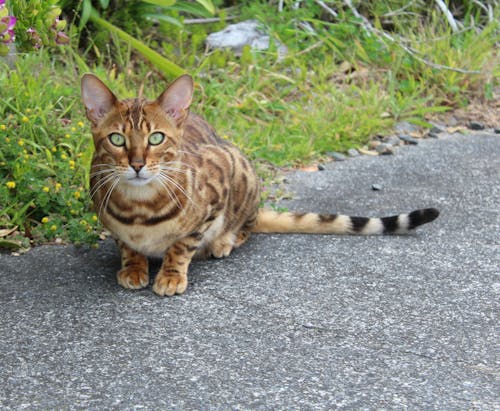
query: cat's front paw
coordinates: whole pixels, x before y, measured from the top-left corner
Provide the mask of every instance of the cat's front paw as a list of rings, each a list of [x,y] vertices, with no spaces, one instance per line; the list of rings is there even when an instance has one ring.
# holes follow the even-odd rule
[[[120,285],[125,288],[130,289],[140,289],[146,287],[149,283],[149,276],[147,272],[133,267],[128,267],[120,270],[117,274],[117,280]]]
[[[177,273],[164,273],[160,272],[155,279],[153,286],[153,291],[160,296],[172,296],[175,294],[180,294],[184,293],[186,289],[188,284],[187,280],[187,276]]]

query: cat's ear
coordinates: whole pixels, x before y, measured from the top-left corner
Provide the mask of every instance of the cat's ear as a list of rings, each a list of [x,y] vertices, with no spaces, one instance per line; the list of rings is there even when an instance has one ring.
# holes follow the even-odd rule
[[[109,113],[117,101],[117,98],[105,84],[93,74],[84,74],[81,80],[81,89],[82,99],[86,109],[87,118],[96,126],[108,112]]]
[[[178,126],[181,126],[187,116],[189,107],[191,103],[193,94],[193,89],[194,87],[192,77],[188,75],[183,75],[178,78],[158,97],[157,102],[167,114],[175,120]]]

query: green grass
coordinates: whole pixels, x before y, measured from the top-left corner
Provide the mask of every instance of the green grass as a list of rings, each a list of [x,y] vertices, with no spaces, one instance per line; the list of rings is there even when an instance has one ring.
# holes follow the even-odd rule
[[[396,43],[366,35],[357,23],[348,19],[338,24],[319,20],[311,10],[301,10],[300,18],[314,26],[315,35],[305,33],[296,27],[297,15],[290,11],[277,14],[256,6],[241,9],[242,18],[248,15],[267,21],[274,36],[287,45],[289,50],[287,57],[279,61],[275,48],[267,52],[255,53],[245,50],[241,59],[226,52],[204,53],[202,41],[206,27],[193,25],[180,32],[171,28],[170,42],[149,41],[151,46],[176,57],[175,62],[195,76],[196,88],[192,110],[204,115],[221,135],[233,141],[256,162],[285,166],[294,166],[319,160],[327,151],[342,151],[365,144],[376,135],[389,133],[395,122],[403,119],[424,125],[427,114],[465,105],[473,99],[487,100],[498,83],[499,67],[495,46],[499,23],[491,23],[483,31],[467,30],[453,35],[437,16],[431,14],[428,25],[406,22],[398,27],[397,35],[406,38],[405,44],[427,60],[448,67],[466,69],[466,73],[436,68],[410,55]],[[110,36],[115,48],[98,52],[90,46],[83,55],[75,47],[51,55],[46,52],[18,56],[16,69],[10,69],[0,61],[0,153],[0,247],[13,248],[54,241],[81,243],[94,243],[101,232],[88,198],[88,176],[92,150],[91,136],[80,101],[79,78],[89,68],[107,82],[120,97],[133,97],[143,82],[145,96],[155,98],[166,85],[165,79],[116,37]]]
[[[0,227],[5,228],[17,227],[18,233],[11,236],[9,243],[4,239],[3,245],[8,247],[27,246],[30,239],[36,243],[50,241],[60,238],[74,242],[94,242],[97,234],[95,216],[90,212],[87,191],[88,170],[92,153],[86,125],[79,110],[75,107],[79,98],[76,86],[63,71],[64,67],[56,67],[45,54],[26,56],[19,60],[17,70],[9,71],[4,66],[0,71],[0,82],[3,96],[0,103],[0,197],[3,201],[0,216]]]

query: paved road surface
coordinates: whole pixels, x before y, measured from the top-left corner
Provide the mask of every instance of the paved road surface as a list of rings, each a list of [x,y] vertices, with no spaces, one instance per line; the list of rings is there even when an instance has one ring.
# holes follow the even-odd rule
[[[79,409],[153,410],[168,409],[269,409],[304,410],[349,409],[495,410],[500,408],[498,323],[499,319],[499,209],[500,139],[494,135],[477,134],[422,141],[418,146],[401,148],[395,156],[363,157],[328,165],[324,172],[290,174],[288,186],[298,194],[293,201],[283,202],[289,209],[346,212],[356,215],[383,215],[430,206],[441,208],[441,218],[410,236],[356,237],[289,235],[258,235],[227,259],[197,262],[192,265],[189,288],[184,296],[160,299],[148,289],[134,292],[121,289],[113,277],[120,264],[114,245],[107,242],[97,250],[68,247],[39,247],[22,256],[0,255],[0,408],[40,410]],[[373,183],[383,185],[383,191],[370,190]]]

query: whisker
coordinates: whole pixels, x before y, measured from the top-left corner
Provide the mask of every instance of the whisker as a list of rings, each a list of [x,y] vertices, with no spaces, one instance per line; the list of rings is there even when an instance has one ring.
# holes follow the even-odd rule
[[[101,202],[98,214],[100,219],[102,215],[102,212],[106,210],[108,206],[112,193],[116,187],[119,183],[120,179],[118,177],[111,185],[111,186],[108,190],[102,202]]]
[[[98,191],[109,182],[116,178],[120,179],[119,178],[119,174],[116,172],[112,172],[111,174],[104,177],[99,180],[92,188],[89,193],[91,197],[92,199]]]
[[[194,169],[197,167],[193,167],[195,166],[183,162],[179,160],[175,161],[163,162],[158,163],[160,167],[164,167],[164,166],[168,167],[175,166],[181,168],[183,167],[189,169]]]
[[[166,181],[163,181],[163,176],[160,176],[159,180],[158,178],[158,181],[166,191],[171,201],[175,202],[176,206],[180,209],[182,208],[182,206],[174,192],[172,192],[168,185]]]
[[[159,174],[164,178],[166,182],[173,184],[186,198],[190,199],[187,193],[183,187],[174,179],[169,176],[169,175],[162,172]]]
[[[104,170],[95,171],[91,173],[90,172],[90,177],[95,177],[104,174],[109,173],[114,171],[113,167],[108,169]]]

